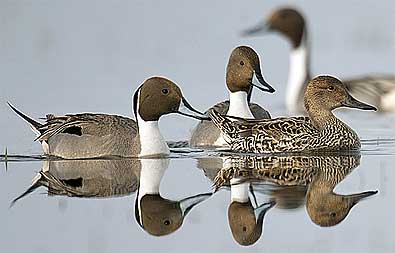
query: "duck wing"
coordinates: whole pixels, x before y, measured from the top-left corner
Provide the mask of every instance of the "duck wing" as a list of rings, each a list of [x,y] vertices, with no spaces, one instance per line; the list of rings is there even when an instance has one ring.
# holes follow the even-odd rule
[[[38,129],[41,134],[36,139],[40,141],[45,141],[52,137],[62,133],[79,136],[88,135],[100,137],[108,135],[132,136],[136,136],[138,132],[138,127],[136,122],[129,118],[117,115],[99,114],[84,113],[82,114],[68,114],[63,116],[47,115],[45,124],[39,127]]]
[[[297,117],[256,120],[252,120],[226,116],[222,115],[212,109],[209,113],[213,123],[220,129],[232,150],[243,152],[262,153],[275,152],[298,151],[307,145],[310,139],[317,136],[319,132],[311,123],[307,117]]]

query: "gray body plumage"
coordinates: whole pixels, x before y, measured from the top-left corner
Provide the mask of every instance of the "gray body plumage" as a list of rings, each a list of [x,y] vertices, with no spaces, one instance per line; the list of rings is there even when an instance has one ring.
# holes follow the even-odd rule
[[[58,116],[48,115],[45,124],[38,128],[41,134],[37,139],[40,141],[48,143],[49,147],[49,154],[65,158],[87,158],[113,156],[126,157],[137,157],[140,151],[140,141],[138,135],[138,127],[136,122],[132,119],[116,115],[98,114],[77,114],[73,115]]]
[[[358,99],[374,106],[379,110],[384,111],[386,110],[382,102],[383,97],[391,92],[395,92],[395,75],[373,75],[359,78],[344,80],[343,82],[346,86],[350,93]]]
[[[12,206],[17,201],[31,193],[38,188],[42,186],[48,189],[48,195],[62,195],[72,197],[93,198],[103,198],[124,196],[131,194],[137,190],[139,183],[139,175],[141,167],[140,160],[134,159],[121,159],[117,160],[113,159],[111,160],[52,160],[44,161],[42,169],[33,180],[32,185],[22,194],[12,201]]]

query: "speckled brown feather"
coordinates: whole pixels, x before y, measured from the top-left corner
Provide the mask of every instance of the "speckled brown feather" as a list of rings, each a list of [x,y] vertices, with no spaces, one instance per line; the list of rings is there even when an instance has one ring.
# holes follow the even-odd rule
[[[193,147],[203,147],[212,146],[215,141],[220,137],[221,133],[219,129],[210,121],[200,121],[193,131],[190,141],[190,145]],[[250,103],[250,109],[255,119],[266,119],[271,117],[268,111],[267,111],[259,105],[254,103]],[[229,107],[229,100],[218,103],[206,111],[206,113],[212,109],[213,109],[225,115],[228,111]]]

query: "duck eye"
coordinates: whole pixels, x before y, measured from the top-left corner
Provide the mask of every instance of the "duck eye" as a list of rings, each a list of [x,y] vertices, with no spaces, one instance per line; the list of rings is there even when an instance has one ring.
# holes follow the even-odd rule
[[[165,224],[166,226],[170,225],[171,222],[169,220],[165,220],[164,222],[164,226]]]
[[[328,86],[328,88],[326,88],[330,91],[333,91],[335,89],[334,86]]]
[[[165,88],[164,89],[163,88],[161,92],[166,95],[169,93],[169,90]]]
[[[244,61],[240,61],[240,65],[243,66],[244,65]]]
[[[329,215],[333,218],[336,217],[336,213],[335,212],[331,212]]]

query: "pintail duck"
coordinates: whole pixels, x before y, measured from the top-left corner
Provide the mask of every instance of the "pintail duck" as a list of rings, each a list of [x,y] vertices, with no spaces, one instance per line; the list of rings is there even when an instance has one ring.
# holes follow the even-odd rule
[[[228,63],[226,73],[226,84],[229,91],[229,100],[218,103],[208,110],[213,108],[223,114],[245,118],[256,119],[263,119],[270,118],[270,113],[256,103],[250,103],[252,92],[252,88],[255,87],[263,91],[271,93],[275,91],[264,79],[261,73],[259,56],[253,49],[247,46],[239,46],[232,51]],[[223,139],[219,130],[210,121],[201,121],[196,127],[193,132],[190,141],[190,145],[194,147],[203,147],[216,146],[220,147],[228,145]]]
[[[205,157],[197,158],[198,163],[197,167],[204,170],[205,176],[214,182],[214,192],[218,191],[223,185],[230,189],[230,193],[231,201],[228,207],[228,221],[234,240],[244,246],[252,245],[257,242],[263,233],[264,227],[264,217],[267,212],[276,205],[276,202],[272,200],[266,201],[262,204],[258,204],[253,188],[249,181],[245,180],[242,174],[234,174],[233,177],[228,177],[226,183],[219,185],[216,179],[219,172],[232,170],[233,164],[233,157],[225,155],[220,157]]]
[[[220,170],[214,179],[215,187],[218,188],[231,183],[233,179],[242,176],[245,182],[253,183],[255,190],[260,188],[265,189],[264,193],[274,197],[278,207],[278,203],[284,201],[278,198],[283,196],[275,196],[267,189],[273,189],[272,184],[278,188],[285,188],[297,186],[307,186],[306,201],[306,210],[311,220],[316,224],[320,226],[333,226],[339,223],[345,219],[352,208],[361,200],[376,194],[379,191],[369,191],[353,194],[342,195],[333,192],[334,188],[348,176],[360,164],[360,154],[356,153],[333,154],[328,155],[326,154],[279,156],[246,156],[234,155],[232,158],[232,165]]]
[[[180,228],[187,214],[198,204],[208,199],[213,193],[203,193],[181,199],[177,201],[164,198],[160,195],[160,184],[169,163],[169,159],[141,159],[142,166],[141,167],[139,185],[135,203],[135,217],[140,227],[150,234],[156,236],[163,236],[174,232]]]
[[[243,35],[251,35],[274,32],[278,32],[287,38],[292,43],[292,49],[290,55],[290,65],[286,92],[286,107],[289,112],[298,112],[303,111],[303,95],[307,84],[310,79],[310,45],[308,37],[306,21],[301,13],[295,9],[285,7],[274,11],[265,22],[262,22],[251,28],[243,32]],[[360,100],[368,102],[376,107],[381,111],[395,111],[395,75],[370,75],[343,80],[344,84],[353,96]]]
[[[241,245],[246,246],[253,245],[262,235],[264,228],[264,219],[266,212],[276,205],[276,201],[271,201],[258,205],[254,206],[248,196],[249,187],[249,183],[245,182],[240,184],[231,184],[231,203],[228,208],[228,220],[231,231],[234,239]],[[240,195],[246,196],[240,199]]]
[[[214,110],[210,110],[209,114],[213,122],[221,131],[232,150],[242,152],[261,153],[280,152],[321,151],[359,150],[361,145],[357,134],[348,126],[333,115],[332,110],[341,107],[347,107],[356,108],[364,110],[376,110],[376,108],[357,100],[350,95],[341,81],[331,76],[319,76],[310,81],[306,89],[304,101],[308,117],[283,117],[274,119],[258,120],[239,119],[234,121],[228,116],[224,116]]]
[[[130,159],[92,160],[45,160],[41,169],[33,179],[30,187],[23,193],[12,201],[11,206],[24,197],[32,193],[41,186],[47,188],[48,196],[62,196],[84,198],[107,198],[120,197],[133,194],[138,189],[140,169],[140,161],[137,159]]]
[[[170,151],[159,130],[158,122],[161,116],[171,113],[178,113],[187,116],[199,119],[208,119],[208,117],[195,110],[186,100],[182,95],[180,88],[174,82],[162,77],[153,77],[148,79],[138,88],[133,97],[135,120],[117,115],[82,113],[84,114],[67,114],[64,116],[47,115],[45,124],[43,124],[25,115],[10,104],[9,105],[16,113],[29,123],[34,132],[38,135],[36,139],[40,141],[46,154],[68,159],[102,157],[116,156],[117,157],[135,157],[158,156],[168,155]]]

